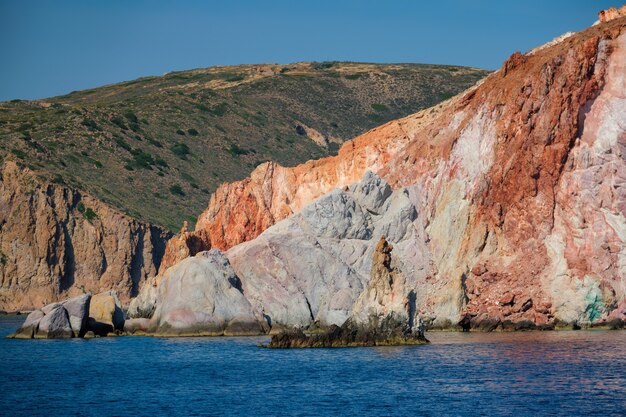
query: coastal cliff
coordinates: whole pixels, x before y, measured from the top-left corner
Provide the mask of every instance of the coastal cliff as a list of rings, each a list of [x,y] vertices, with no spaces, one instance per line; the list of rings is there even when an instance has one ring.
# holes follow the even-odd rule
[[[626,160],[623,153],[626,145],[626,19],[618,14],[583,31],[560,38],[526,54],[515,53],[483,83],[435,107],[379,127],[345,144],[337,155],[287,169],[271,162],[258,167],[247,180],[220,186],[191,234],[201,241],[203,249],[211,247],[224,249],[253,305],[267,310],[289,298],[290,285],[273,286],[271,282],[314,282],[332,294],[340,294],[331,284],[337,279],[352,283],[350,268],[329,275],[327,270],[335,258],[353,263],[354,242],[367,242],[376,236],[331,234],[334,243],[324,245],[320,239],[307,250],[298,239],[310,232],[295,234],[292,229],[313,205],[324,205],[316,211],[339,225],[356,217],[342,206],[322,202],[360,180],[370,170],[396,192],[405,194],[415,213],[399,222],[414,235],[389,240],[395,246],[408,241],[404,268],[407,280],[413,284],[429,326],[440,327],[456,326],[491,329],[552,328],[567,324],[588,325],[626,319],[626,292],[624,262],[626,251]],[[295,309],[276,309],[273,315],[288,324],[317,321],[317,310],[346,317],[346,308],[325,308],[325,298],[294,290],[293,297],[306,300]],[[270,300],[256,296],[263,291],[283,291],[287,293]],[[359,277],[347,288],[362,288],[365,282]],[[180,260],[173,257],[162,264],[161,271]],[[319,250],[335,252],[334,257],[314,255]],[[308,270],[308,278],[297,278],[299,270]]]
[[[0,170],[0,309],[6,311],[33,310],[59,300],[88,292],[97,293],[107,290],[115,290],[126,304],[136,295],[144,280],[157,274],[165,248],[165,243],[171,234],[163,229],[131,218],[90,196],[67,187],[42,181],[28,169],[6,160]]]

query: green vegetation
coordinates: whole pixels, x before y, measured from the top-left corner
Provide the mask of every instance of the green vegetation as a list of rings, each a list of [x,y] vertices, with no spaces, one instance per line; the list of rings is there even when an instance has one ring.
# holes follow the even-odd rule
[[[375,104],[371,104],[372,109],[378,112],[384,112],[388,111],[387,105],[386,107],[385,105],[378,103],[373,103]]]
[[[224,116],[226,113],[228,106],[226,103],[221,103],[208,110],[209,113],[215,116]]]
[[[172,185],[169,189],[170,191],[173,195],[184,196],[186,195],[180,185],[176,184],[174,185]]]
[[[97,218],[97,214],[90,208],[88,207],[86,208],[82,202],[77,205],[77,209],[90,223],[95,219]]]
[[[156,163],[150,154],[141,149],[137,148],[130,151],[133,156],[134,165],[141,168],[148,169],[152,169],[151,167]]]
[[[25,152],[19,149],[12,149],[11,152],[13,154],[20,159],[25,159],[26,157],[26,156]]]
[[[249,151],[241,148],[237,145],[235,144],[231,144],[227,149],[227,150],[233,157],[237,157],[241,155],[247,155],[251,152]]]
[[[189,146],[184,143],[177,143],[170,148],[173,153],[180,158],[186,160],[188,155],[190,154],[190,150]]]
[[[288,167],[310,160],[336,154],[340,144],[331,143],[328,149],[320,147],[305,134],[297,134],[295,126],[306,125],[326,135],[345,140],[352,138],[377,125],[433,105],[463,90],[485,76],[488,72],[460,67],[425,65],[394,65],[324,62],[283,65],[272,69],[282,75],[249,76],[256,66],[199,69],[172,73],[159,77],[150,77],[47,99],[50,106],[43,106],[37,101],[0,102],[0,159],[16,160],[33,170],[38,178],[85,191],[124,212],[177,231],[182,221],[202,212],[206,207],[209,196],[222,182],[243,179],[263,161],[275,161]],[[94,221],[96,213],[84,206],[84,215]]]
[[[82,124],[82,125],[87,127],[88,128],[93,131],[96,131],[101,130],[95,121],[87,118],[88,119],[83,119]]]

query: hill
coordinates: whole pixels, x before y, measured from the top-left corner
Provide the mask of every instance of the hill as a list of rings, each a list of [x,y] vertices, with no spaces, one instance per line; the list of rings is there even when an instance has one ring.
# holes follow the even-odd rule
[[[273,161],[285,166],[293,166],[308,160],[336,154],[341,143],[377,125],[431,106],[464,90],[486,75],[487,71],[464,67],[403,64],[391,65],[328,62],[284,65],[248,65],[199,69],[134,80],[43,100],[0,102],[0,158],[14,160],[41,179],[83,191],[136,219],[177,230],[184,219],[195,223],[195,215],[205,207],[210,195],[220,184],[245,178],[257,166],[266,161]]]

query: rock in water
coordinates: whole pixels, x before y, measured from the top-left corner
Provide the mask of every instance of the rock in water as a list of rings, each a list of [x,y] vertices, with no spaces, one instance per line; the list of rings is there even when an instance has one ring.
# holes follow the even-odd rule
[[[8,337],[21,338],[56,338],[83,337],[87,330],[88,316],[91,294],[85,294],[64,301],[59,303],[54,303],[46,305],[42,309],[31,312],[23,324],[14,334]]]
[[[89,308],[89,329],[96,334],[104,336],[111,332],[124,330],[124,314],[121,308],[121,304],[117,296],[117,293],[113,291],[107,291],[93,296]]]
[[[352,316],[341,326],[334,325],[326,332],[320,335],[307,336],[301,329],[283,332],[273,336],[267,347],[272,348],[337,347],[378,346],[420,344],[428,343],[420,320],[416,315],[415,306],[411,302],[411,294],[405,294],[405,281],[399,271],[393,267],[391,253],[393,248],[382,236],[376,246],[373,256],[370,280],[367,287],[359,297],[355,305]]]
[[[38,329],[34,336],[37,338],[73,338],[73,333],[67,310],[61,305],[57,305],[51,312],[40,319]]]
[[[17,338],[33,338],[38,329],[40,320],[44,317],[44,313],[40,310],[35,310],[28,315],[25,321],[12,337]]]
[[[202,252],[177,264],[166,271],[159,286],[155,312],[152,317],[150,327],[156,334],[181,336],[198,335],[245,335],[262,333],[262,328],[248,300],[244,297],[239,279],[232,269],[226,257],[218,249],[206,252]]]
[[[82,337],[87,332],[90,304],[91,298],[91,294],[85,294],[67,300],[61,303],[67,312],[74,337]]]

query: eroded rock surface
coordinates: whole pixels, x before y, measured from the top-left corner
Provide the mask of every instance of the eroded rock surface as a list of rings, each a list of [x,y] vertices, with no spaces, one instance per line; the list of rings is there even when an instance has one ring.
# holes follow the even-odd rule
[[[249,302],[244,296],[239,279],[232,269],[226,257],[218,250],[211,250],[186,259],[165,272],[158,288],[156,307],[150,322],[150,331],[162,335],[186,336],[191,335],[241,335],[262,333],[262,327]]]
[[[307,335],[299,328],[282,332],[273,336],[267,347],[272,348],[348,347],[367,346],[404,345],[428,343],[424,335],[424,329],[416,312],[414,301],[414,291],[406,292],[405,281],[401,273],[394,268],[391,254],[393,247],[382,236],[374,249],[369,283],[355,303],[351,317],[340,326],[333,325],[323,334]]]
[[[301,325],[312,322],[335,324],[347,320],[352,303],[367,283],[372,247],[368,242],[383,234],[394,244],[399,269],[416,291],[417,303],[433,326],[456,326],[462,319],[473,327],[489,329],[551,328],[565,324],[585,325],[626,319],[626,274],[624,270],[626,247],[626,157],[625,75],[626,71],[626,18],[614,13],[601,23],[526,54],[514,53],[499,70],[478,86],[434,108],[385,125],[345,144],[338,155],[287,169],[270,163],[258,167],[249,179],[222,186],[212,197],[208,208],[199,219],[196,230],[206,244],[225,250],[251,304],[275,322]],[[366,204],[344,188],[361,178],[370,169],[411,204],[413,216],[391,216],[364,208]]]
[[[0,309],[7,311],[28,310],[39,308],[56,301],[86,292],[98,293],[104,290],[115,290],[126,304],[137,292],[144,280],[156,274],[162,258],[169,233],[158,227],[136,221],[89,196],[66,187],[42,182],[25,168],[21,168],[11,161],[5,161],[0,169]]]

